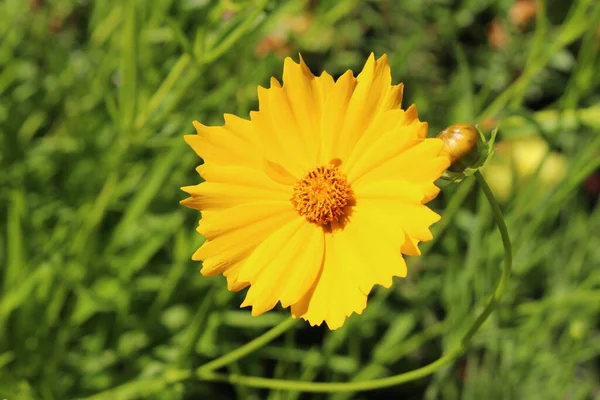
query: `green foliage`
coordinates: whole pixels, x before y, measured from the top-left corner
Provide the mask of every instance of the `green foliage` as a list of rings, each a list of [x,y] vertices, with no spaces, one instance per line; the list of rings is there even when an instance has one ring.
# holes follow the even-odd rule
[[[599,49],[600,4],[593,0],[537,2],[537,18],[522,29],[511,23],[512,0],[365,1],[129,0],[118,2],[59,0],[3,0],[0,4],[0,364],[0,398],[19,400],[93,398],[98,399],[270,399],[328,398],[485,399],[591,399],[600,393],[599,359],[600,263],[600,213],[582,184],[600,166]],[[177,204],[184,196],[178,188],[199,181],[193,169],[200,162],[181,137],[192,132],[191,120],[221,125],[223,112],[245,116],[256,107],[256,84],[266,85],[270,76],[281,77],[282,56],[301,53],[315,74],[326,69],[336,77],[349,68],[357,72],[370,52],[389,54],[394,79],[406,83],[405,104],[417,103],[421,119],[429,122],[432,135],[453,122],[500,123],[499,140],[538,135],[567,158],[567,176],[551,190],[534,178],[531,184],[512,191],[503,209],[515,248],[514,274],[499,309],[475,336],[468,352],[459,362],[414,383],[371,393],[316,395],[261,390],[200,381],[186,372],[239,347],[287,317],[281,308],[256,318],[237,308],[244,294],[227,292],[223,277],[203,278],[190,258],[202,239],[194,230],[199,215]],[[440,356],[459,337],[492,290],[502,261],[502,246],[487,203],[471,179],[446,187],[433,205],[444,217],[434,228],[435,242],[423,245],[424,256],[410,260],[408,279],[396,280],[392,290],[376,289],[363,316],[354,316],[337,332],[302,324],[260,350],[225,368],[227,372],[286,379],[349,381],[382,377],[416,368]],[[490,42],[492,21],[507,37],[505,44]]]

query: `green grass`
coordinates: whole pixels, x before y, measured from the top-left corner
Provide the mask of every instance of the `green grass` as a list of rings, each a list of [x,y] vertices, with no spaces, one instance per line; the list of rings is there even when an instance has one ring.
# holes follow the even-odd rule
[[[148,1],[2,0],[0,12],[0,397],[11,400],[74,399],[96,395],[95,399],[364,399],[388,397],[408,399],[592,399],[600,395],[600,209],[584,189],[584,182],[600,165],[600,35],[600,7],[595,0],[537,1],[538,15],[523,32],[510,22],[510,0],[400,2],[393,0],[349,1]],[[177,204],[184,196],[179,187],[197,182],[195,154],[183,143],[182,134],[193,133],[192,120],[221,125],[223,112],[245,116],[256,107],[256,86],[282,74],[282,55],[301,52],[315,74],[325,69],[337,77],[349,68],[357,72],[370,52],[389,54],[394,80],[405,82],[405,104],[416,103],[432,135],[454,122],[483,122],[493,117],[500,125],[500,141],[537,135],[567,158],[566,177],[555,187],[549,187],[536,177],[511,191],[503,207],[514,248],[514,273],[499,308],[474,337],[466,355],[428,378],[376,392],[324,395],[260,390],[180,378],[175,371],[191,370],[251,340],[287,317],[280,308],[255,319],[238,307],[244,294],[227,292],[223,277],[204,278],[190,256],[202,241],[195,230],[198,214]],[[224,368],[223,373],[332,382],[384,377],[417,368],[437,358],[454,343],[481,308],[499,276],[503,252],[490,207],[474,182],[467,180],[458,185],[447,185],[433,205],[444,217],[434,228],[435,242],[424,245],[424,256],[410,260],[409,276],[388,290],[376,289],[363,316],[352,316],[341,330],[331,332],[302,323],[258,351]],[[509,41],[502,49],[489,46],[485,27],[494,19],[504,23]],[[294,23],[297,28],[282,35],[283,46],[265,52],[265,38],[275,37]]]

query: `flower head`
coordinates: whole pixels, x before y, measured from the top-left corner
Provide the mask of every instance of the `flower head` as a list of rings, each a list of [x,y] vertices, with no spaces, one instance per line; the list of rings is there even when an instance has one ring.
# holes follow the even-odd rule
[[[419,255],[418,242],[433,239],[429,227],[441,217],[424,205],[439,193],[434,183],[449,166],[450,160],[443,152],[443,140],[427,137],[427,124],[418,120],[416,106],[400,109],[403,85],[391,85],[391,74],[386,55],[376,60],[371,54],[357,78],[349,70],[335,81],[326,71],[316,78],[301,59],[299,65],[289,58],[284,61],[283,85],[272,77],[270,88],[258,87],[259,111],[251,112],[249,121],[226,113],[224,126],[210,127],[194,122],[197,134],[184,137],[205,163],[196,169],[206,182],[182,188],[191,195],[182,204],[202,211],[202,218],[198,230],[207,240],[192,257],[203,262],[201,273],[207,276],[222,274],[227,278],[228,288],[235,291],[250,286],[242,306],[252,306],[252,315],[262,314],[280,303],[284,307],[291,307],[291,314],[318,325],[325,321],[331,330],[342,326],[347,316],[364,311],[368,295],[375,285],[390,287],[394,276],[405,277],[408,271],[402,255]]]

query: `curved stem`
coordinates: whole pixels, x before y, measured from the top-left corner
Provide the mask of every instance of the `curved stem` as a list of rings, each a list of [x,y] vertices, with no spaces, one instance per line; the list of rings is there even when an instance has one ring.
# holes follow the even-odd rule
[[[235,375],[225,375],[212,372],[215,368],[213,364],[216,360],[200,368],[196,372],[199,379],[207,381],[224,382],[239,385],[261,388],[310,392],[320,392],[365,391],[389,387],[424,377],[433,373],[445,365],[450,363],[463,353],[473,336],[493,311],[501,297],[511,273],[512,265],[512,248],[507,228],[501,211],[490,188],[481,173],[477,171],[475,175],[492,209],[495,221],[500,232],[504,248],[504,266],[495,290],[484,309],[475,320],[459,342],[445,354],[437,360],[427,365],[412,371],[389,377],[365,381],[350,382],[346,383],[340,382],[335,383],[295,381]],[[251,351],[260,346],[252,346]],[[225,365],[222,361],[218,366]]]
[[[197,368],[196,373],[199,376],[203,376],[207,373],[229,364],[262,347],[269,342],[289,329],[298,321],[294,317],[289,317],[265,333],[240,347],[232,351]]]
[[[504,267],[500,278],[495,290],[486,307],[463,337],[461,343],[468,343],[472,337],[479,328],[491,313],[500,299],[510,276],[512,268],[512,246],[504,218],[499,206],[489,186],[480,171],[476,171],[474,174],[492,209],[495,221],[498,227],[504,247]]]

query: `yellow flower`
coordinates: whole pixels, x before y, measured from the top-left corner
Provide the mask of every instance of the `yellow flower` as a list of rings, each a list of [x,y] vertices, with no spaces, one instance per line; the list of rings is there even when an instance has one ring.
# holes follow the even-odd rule
[[[389,289],[393,276],[406,277],[407,269],[402,254],[420,256],[417,243],[433,239],[429,227],[441,217],[424,205],[438,194],[439,190],[433,183],[449,165],[449,158],[442,153],[443,141],[427,137],[427,124],[418,120],[416,106],[400,109],[403,84],[392,86],[390,68],[385,54],[376,61],[372,53],[357,78],[349,70],[336,81],[326,71],[316,78],[301,58],[299,65],[289,58],[284,61],[283,86],[273,77],[269,88],[258,87],[259,111],[250,113],[250,121],[226,113],[224,126],[210,127],[194,122],[198,134],[184,136],[187,142],[205,162],[196,169],[206,182],[181,188],[191,195],[183,204],[203,212],[198,230],[207,240],[192,257],[203,262],[201,273],[206,276],[224,274],[230,291],[238,291],[250,285],[242,307],[252,306],[252,315],[257,316],[273,308],[279,302],[293,314],[319,326],[324,320],[331,329],[338,329],[353,312],[360,314],[366,306],[367,297],[376,283]]]

